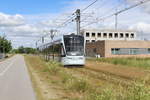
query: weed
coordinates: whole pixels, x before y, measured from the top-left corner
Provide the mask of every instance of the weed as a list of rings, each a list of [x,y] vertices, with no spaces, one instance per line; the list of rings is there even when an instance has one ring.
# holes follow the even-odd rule
[[[62,70],[60,73],[59,73],[62,80],[62,83],[67,84],[69,80],[70,81],[73,80],[73,76],[68,73],[66,73],[66,72]]]
[[[115,95],[115,93],[113,92],[111,88],[107,88],[101,91],[94,91],[93,93],[91,92],[89,96],[86,100],[116,100]]]
[[[150,88],[146,88],[146,86],[144,84],[140,83],[134,83],[134,85],[128,89],[129,92],[127,94],[127,99],[130,100],[150,100]]]
[[[69,89],[71,89],[73,91],[81,92],[85,92],[89,89],[89,85],[87,81],[83,79],[75,79],[71,81],[70,80]]]
[[[50,74],[56,75],[59,71],[60,70],[59,66],[60,68],[60,64],[54,61],[49,61],[47,64],[48,68],[50,72]]]

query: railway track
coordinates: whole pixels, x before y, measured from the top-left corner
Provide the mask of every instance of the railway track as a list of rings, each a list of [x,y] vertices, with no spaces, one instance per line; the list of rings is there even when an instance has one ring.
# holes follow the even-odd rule
[[[121,85],[126,87],[127,86],[128,86],[134,82],[135,81],[124,78],[116,76],[113,76],[108,73],[105,73],[101,72],[86,68],[87,67],[83,68],[75,68],[75,65],[73,68],[69,68],[70,73],[75,77],[82,78],[80,77],[84,78],[83,77],[88,80],[89,80],[91,84],[97,84],[95,85],[99,84],[98,85],[102,83],[103,84],[111,84],[116,86]]]
[[[77,77],[81,77],[81,76],[85,77],[85,76],[89,78],[89,79],[98,82],[96,83],[101,82],[107,83],[111,84],[110,83],[114,85],[130,86],[130,85],[136,81],[138,81],[145,80],[140,78],[144,76],[144,75],[148,75],[148,73],[146,73],[146,74],[142,71],[133,70],[131,67],[131,70],[123,68],[114,67],[114,68],[118,68],[117,72],[116,73],[116,69],[112,69],[111,67],[111,71],[104,67],[109,67],[111,66],[106,66],[99,64],[98,66],[93,62],[94,64],[94,68],[91,64],[91,66],[87,64],[83,67],[84,66],[71,66],[71,68],[69,68],[70,72]],[[129,71],[131,72],[127,73],[125,72],[129,70]],[[121,72],[118,71],[120,70]],[[138,75],[137,77],[135,76]]]

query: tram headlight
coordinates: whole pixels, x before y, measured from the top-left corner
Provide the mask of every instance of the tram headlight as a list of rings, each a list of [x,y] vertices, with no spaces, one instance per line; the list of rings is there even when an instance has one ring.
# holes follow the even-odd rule
[[[67,59],[73,59],[69,57],[68,57]]]
[[[78,58],[81,60],[84,58],[82,57]]]

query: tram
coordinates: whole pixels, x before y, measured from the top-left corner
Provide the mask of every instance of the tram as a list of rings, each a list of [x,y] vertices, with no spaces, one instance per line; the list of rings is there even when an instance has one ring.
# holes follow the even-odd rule
[[[60,62],[65,66],[72,65],[81,65],[81,66],[85,65],[85,41],[83,36],[79,35],[72,34],[70,35],[64,35],[60,37],[62,38],[55,40],[54,38],[54,41],[41,46],[39,49],[43,54],[48,55],[48,59],[51,59],[56,60]]]

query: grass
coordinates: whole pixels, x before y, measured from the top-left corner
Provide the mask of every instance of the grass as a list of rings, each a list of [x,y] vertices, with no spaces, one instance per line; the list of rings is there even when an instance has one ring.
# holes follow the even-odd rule
[[[111,63],[112,64],[119,65],[123,65],[131,67],[137,67],[146,69],[150,69],[150,58],[99,58],[101,59],[96,59],[97,61]],[[94,60],[95,60],[95,59],[91,59]]]
[[[41,89],[40,89],[36,80],[33,74],[34,72],[38,72],[39,72],[40,69],[42,72],[42,69],[44,73],[46,70],[47,69],[43,68],[41,69],[40,65],[42,61],[38,58],[37,57],[33,57],[25,55],[24,55],[27,66],[30,76],[32,83],[32,85],[36,94],[36,96],[37,100],[44,100],[44,98],[41,92]],[[43,63],[42,66],[44,67]],[[34,71],[33,73],[33,69]]]
[[[28,67],[29,65],[35,68],[33,70],[40,74],[42,78],[46,77],[47,83],[54,86],[61,87],[61,90],[58,92],[64,92],[66,93],[65,98],[64,100],[150,100],[150,87],[146,86],[144,82],[139,82],[141,83],[136,82],[130,86],[124,88],[121,86],[119,86],[115,88],[111,87],[111,82],[110,85],[106,87],[108,88],[96,87],[92,84],[97,84],[95,83],[91,84],[90,80],[84,78],[87,76],[83,77],[77,77],[70,73],[68,69],[63,67],[62,66],[60,63],[53,61],[46,62],[38,57],[28,56],[27,55],[26,60],[28,63]],[[122,64],[115,61],[114,60],[115,64]],[[97,59],[99,60],[103,60],[104,63],[106,59]],[[126,65],[129,63],[123,62],[124,65]],[[63,98],[59,98],[61,99],[56,99],[59,100],[63,100]],[[111,61],[108,63],[112,63]],[[137,59],[140,60],[142,59]],[[148,58],[147,60],[149,60]],[[35,83],[34,85],[36,85]],[[37,86],[36,88],[38,88]],[[37,95],[39,95],[38,93]],[[55,98],[54,100],[56,100]]]
[[[77,80],[70,81],[69,89],[73,91],[80,92],[78,93],[83,93],[87,91],[88,91],[89,87],[90,86],[86,80],[82,79],[75,79]]]
[[[66,71],[65,68],[62,67],[60,63],[59,65],[59,63],[54,61],[50,61],[49,63],[48,61],[48,66],[47,66],[49,70],[49,73],[52,75],[58,76],[66,89],[71,90],[69,91],[81,92],[85,92],[88,88],[89,84],[85,81],[87,80],[80,78],[82,79],[78,79]]]
[[[85,99],[88,100],[149,100],[150,98],[150,88],[146,88],[144,84],[138,83],[136,83],[131,86],[133,87],[128,87],[126,91],[122,90],[121,86],[119,89],[118,87],[119,91],[115,91],[115,89],[111,88],[112,87],[104,89],[103,90],[94,92],[90,94],[88,98]]]

